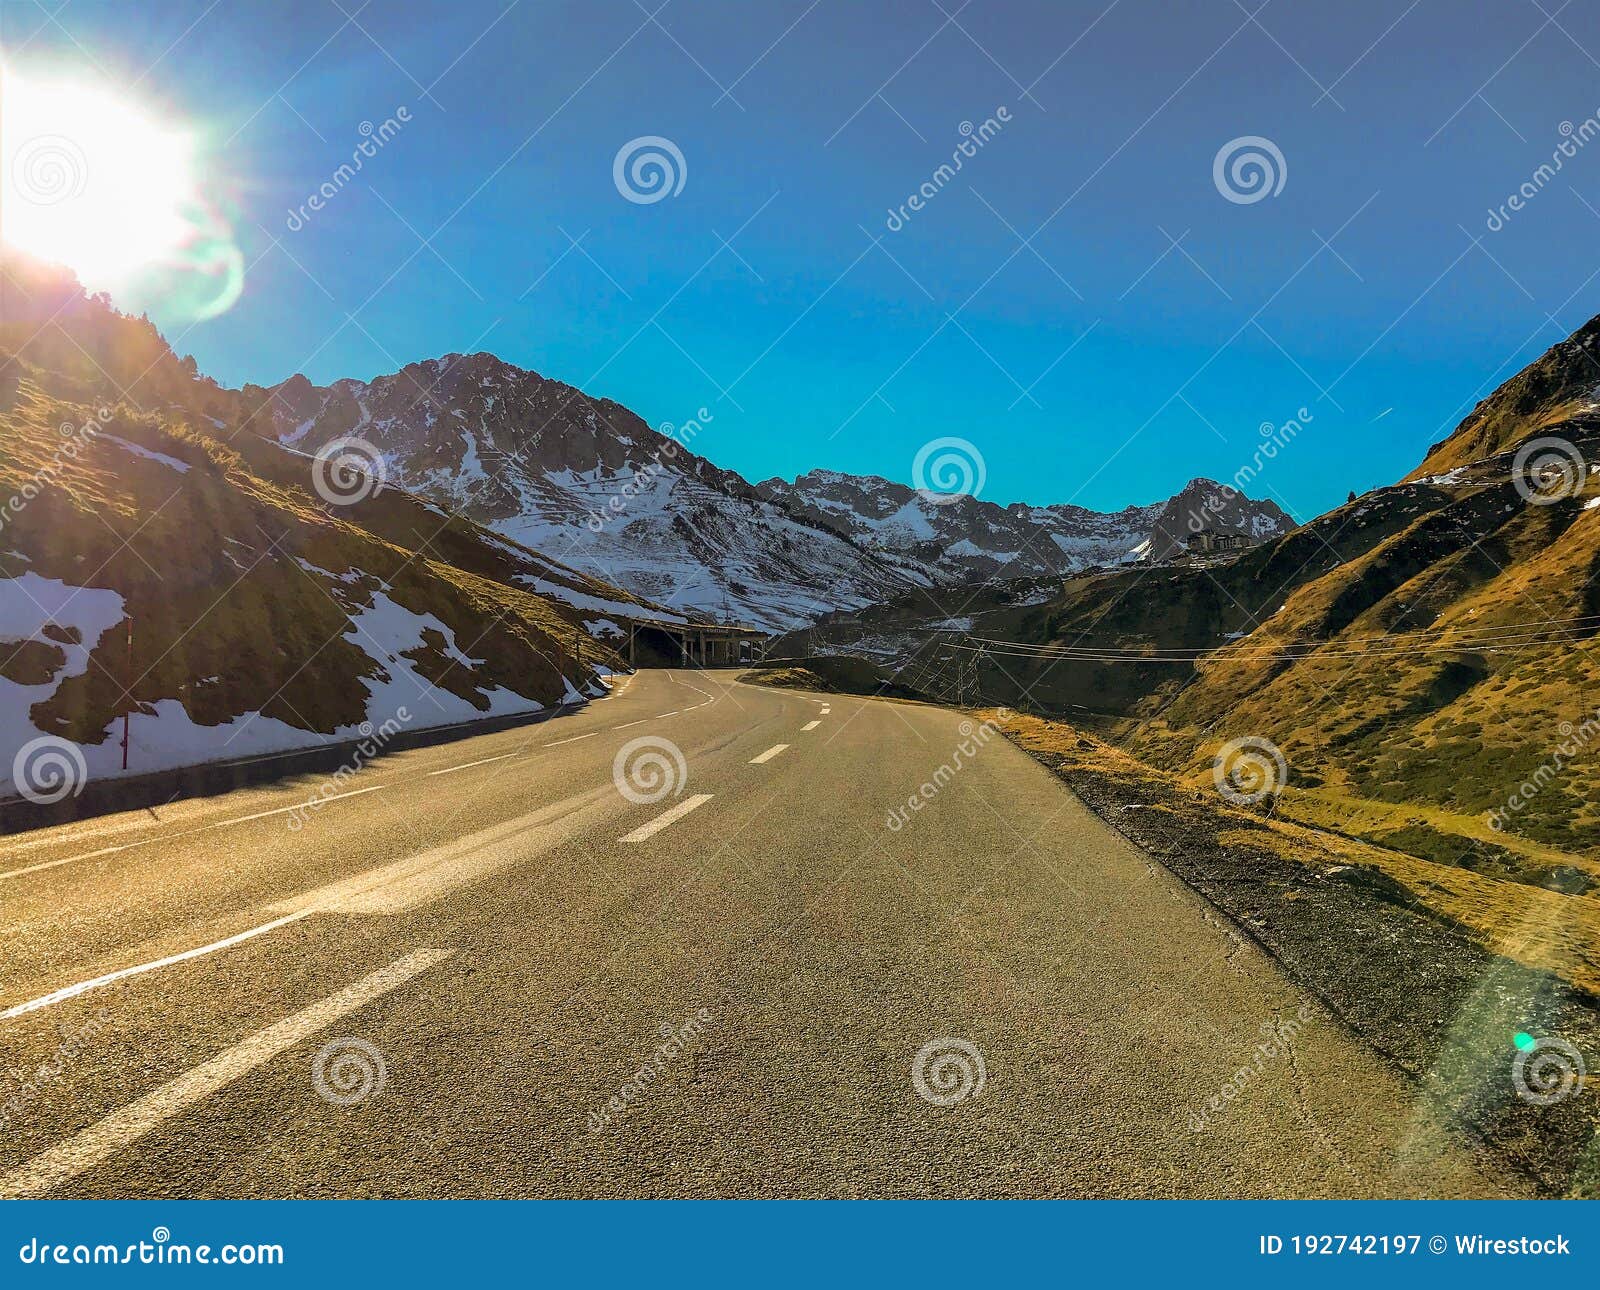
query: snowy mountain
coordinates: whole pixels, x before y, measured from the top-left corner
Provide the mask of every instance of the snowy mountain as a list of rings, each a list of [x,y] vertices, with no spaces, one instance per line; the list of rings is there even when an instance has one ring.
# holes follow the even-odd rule
[[[1191,520],[1265,540],[1294,527],[1283,511],[1198,479],[1169,501],[1106,515],[1075,506],[1003,506],[971,498],[938,499],[884,479],[816,470],[789,484],[775,478],[757,486],[697,455],[691,445],[715,418],[707,408],[682,426],[654,429],[626,408],[481,353],[424,361],[369,382],[342,380],[322,388],[297,375],[270,390],[245,387],[263,408],[254,428],[296,451],[313,455],[341,443],[382,477],[582,572],[693,617],[792,629],[837,611],[858,609],[921,586],[1073,572],[1091,566],[1165,559],[1179,551]]]
[[[480,718],[521,715],[605,693],[605,676],[626,666],[616,649],[630,621],[670,619],[675,611],[633,596],[393,486],[335,499],[315,459],[243,428],[262,404],[199,375],[192,359],[180,359],[148,320],[120,314],[104,297],[87,296],[69,273],[0,252],[0,518],[0,827],[12,827],[16,798],[67,808],[86,782],[296,749],[321,748]]]
[[[697,419],[661,433],[621,406],[479,352],[417,363],[368,383],[348,379],[320,388],[298,375],[269,391],[246,387],[265,406],[254,427],[296,451],[314,454],[339,441],[384,478],[596,578],[692,616],[789,629],[835,609],[859,607],[929,579],[924,571],[871,555],[837,532],[764,497],[738,475],[718,468],[688,447],[715,416],[702,408]]]
[[[0,556],[0,802],[19,796],[50,804],[123,770],[122,721],[128,719],[128,774],[318,746],[493,716],[522,714],[604,693],[601,676],[624,665],[611,647],[624,615],[656,617],[658,612],[462,521],[449,521],[405,493],[390,490],[334,515],[311,506],[306,461],[244,434],[234,447],[180,417],[65,397],[83,387],[76,378],[12,355],[5,360],[17,384],[0,396],[0,495],[27,500],[7,514]]]
[[[1272,502],[1257,502],[1210,480],[1196,479],[1170,500],[1108,514],[1070,505],[1030,506],[1018,502],[1006,506],[965,496],[955,498],[933,495],[881,478],[814,470],[789,483],[775,478],[757,486],[761,495],[839,531],[881,557],[898,559],[904,567],[922,568],[935,581],[950,584],[1001,577],[1029,577],[1068,574],[1088,567],[1165,560],[1182,551],[1185,537],[1198,526],[1245,534],[1259,542],[1292,530],[1294,521]]]

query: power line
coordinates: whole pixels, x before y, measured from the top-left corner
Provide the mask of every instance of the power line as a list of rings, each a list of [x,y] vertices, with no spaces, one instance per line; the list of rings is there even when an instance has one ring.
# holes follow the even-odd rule
[[[1107,663],[1183,664],[1270,661],[1297,661],[1310,658],[1353,658],[1400,657],[1560,645],[1580,645],[1588,642],[1575,638],[1573,628],[1600,628],[1600,617],[1570,620],[1570,628],[1529,630],[1530,624],[1483,629],[1475,635],[1446,640],[1442,633],[1430,633],[1431,639],[1416,640],[1423,632],[1394,637],[1368,637],[1355,640],[1289,641],[1274,649],[1232,649],[1227,645],[1203,649],[1137,651],[1110,647],[1041,644],[973,637],[977,644],[946,641],[948,648],[970,652],[988,651],[1010,657]]]
[[[1469,639],[1491,641],[1505,635],[1520,635],[1553,630],[1573,630],[1600,629],[1600,614],[1566,619],[1535,619],[1520,623],[1478,627],[1462,624],[1436,628],[1416,628],[1404,633],[1352,638],[1337,642],[1341,644],[1370,644],[1380,646],[1415,639],[1442,638],[1455,633],[1467,633]],[[1029,649],[1074,649],[1119,654],[1137,652],[1120,646],[1081,645],[1076,642],[1066,645],[1032,642],[1010,641],[969,634],[968,639],[990,644]],[[1147,653],[1158,655],[1204,655],[1229,646],[1224,645],[1216,647],[1153,649]],[[1302,639],[1283,642],[1281,648],[1321,649],[1331,640]]]

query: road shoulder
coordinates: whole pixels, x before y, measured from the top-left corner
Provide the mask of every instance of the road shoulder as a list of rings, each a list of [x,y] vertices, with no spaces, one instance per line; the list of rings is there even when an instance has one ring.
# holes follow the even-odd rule
[[[1596,1098],[1579,1095],[1543,1106],[1516,1095],[1517,1036],[1557,1036],[1583,1053],[1600,1051],[1600,1019],[1584,986],[1589,963],[1561,954],[1560,928],[1592,917],[1588,899],[1528,887],[1525,908],[1498,911],[1505,921],[1496,929],[1458,898],[1467,876],[1396,853],[1229,805],[1067,724],[1001,711],[983,712],[1011,742],[1056,774],[1099,818],[1204,898],[1277,962],[1285,973],[1415,1084],[1433,1109],[1547,1195],[1600,1195]]]

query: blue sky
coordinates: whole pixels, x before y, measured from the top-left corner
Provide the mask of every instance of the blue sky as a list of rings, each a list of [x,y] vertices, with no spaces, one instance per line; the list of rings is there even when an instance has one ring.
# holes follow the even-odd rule
[[[1600,310],[1600,139],[1581,149],[1497,232],[1485,222],[1600,105],[1600,22],[1590,6],[1546,0],[1348,0],[1335,4],[1214,0],[878,0],[478,2],[164,0],[145,4],[0,0],[0,39],[16,65],[89,67],[205,133],[210,180],[227,198],[248,270],[242,299],[224,316],[195,325],[159,301],[137,300],[205,370],[226,383],[375,376],[414,359],[479,348],[626,404],[654,423],[715,412],[695,449],[752,479],[822,467],[908,479],[918,447],[942,435],[970,439],[984,456],[986,498],[1118,508],[1167,496],[1196,474],[1228,479],[1255,453],[1263,423],[1312,418],[1255,485],[1302,519],[1408,471],[1492,386]],[[618,149],[641,135],[670,138],[687,163],[681,191],[650,204],[625,201],[612,178]],[[1282,190],[1251,203],[1226,200],[1213,179],[1218,150],[1247,135],[1269,139],[1285,160]],[[363,134],[404,108],[411,120],[296,232],[286,217],[348,160]],[[885,221],[957,150],[964,121],[978,125],[1005,107],[1009,120],[896,232]]]

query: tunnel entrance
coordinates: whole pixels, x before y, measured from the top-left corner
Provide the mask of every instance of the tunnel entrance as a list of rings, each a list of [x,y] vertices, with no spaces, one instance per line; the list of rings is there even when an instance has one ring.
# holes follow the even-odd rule
[[[712,624],[674,624],[648,622],[630,624],[627,651],[628,661],[636,667],[729,667],[758,662],[764,658],[771,638],[769,634],[753,628]]]

